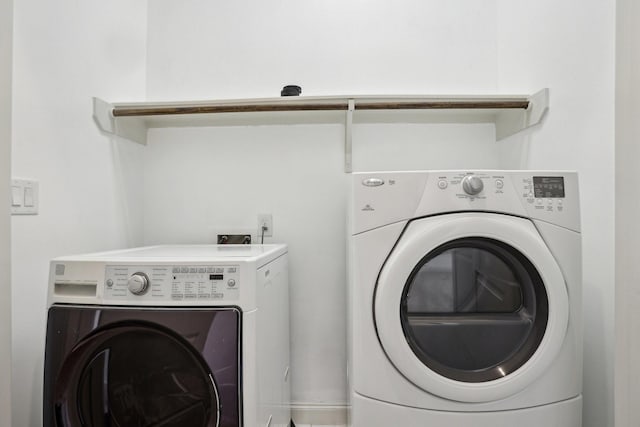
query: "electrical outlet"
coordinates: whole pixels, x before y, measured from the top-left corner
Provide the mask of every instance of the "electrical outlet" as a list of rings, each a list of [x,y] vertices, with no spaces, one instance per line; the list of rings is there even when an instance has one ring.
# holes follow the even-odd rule
[[[250,234],[217,234],[217,244],[251,244],[252,238]]]
[[[258,236],[262,236],[269,237],[273,236],[273,220],[271,214],[258,214]],[[265,227],[263,235],[263,226]]]

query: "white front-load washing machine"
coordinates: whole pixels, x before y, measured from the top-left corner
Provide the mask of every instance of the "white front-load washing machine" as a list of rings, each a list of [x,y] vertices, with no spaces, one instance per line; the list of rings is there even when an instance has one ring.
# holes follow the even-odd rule
[[[355,427],[426,426],[479,427],[580,427],[582,403],[581,276],[581,241],[577,175],[569,171],[422,171],[354,173],[350,205],[349,290],[349,352],[350,424]]]
[[[45,353],[43,423],[44,427],[129,427],[140,426],[189,427],[237,427],[288,426],[290,421],[289,396],[289,317],[287,247],[283,245],[168,245],[56,258],[50,263],[49,306]]]

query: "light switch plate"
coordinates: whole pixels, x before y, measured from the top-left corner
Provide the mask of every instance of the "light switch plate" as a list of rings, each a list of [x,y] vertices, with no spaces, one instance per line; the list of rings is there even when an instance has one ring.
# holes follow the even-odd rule
[[[37,181],[25,179],[12,179],[12,196],[10,201],[12,215],[38,215],[39,197],[39,185]]]

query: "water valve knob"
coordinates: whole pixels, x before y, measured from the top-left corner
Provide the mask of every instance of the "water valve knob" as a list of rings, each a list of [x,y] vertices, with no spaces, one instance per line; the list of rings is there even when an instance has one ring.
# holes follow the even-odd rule
[[[482,180],[476,176],[472,175],[468,175],[463,178],[462,183],[463,190],[469,195],[477,195],[482,191],[484,186]]]
[[[149,284],[149,279],[146,274],[141,272],[137,272],[132,275],[129,279],[127,285],[130,292],[136,295],[143,295],[148,290]]]

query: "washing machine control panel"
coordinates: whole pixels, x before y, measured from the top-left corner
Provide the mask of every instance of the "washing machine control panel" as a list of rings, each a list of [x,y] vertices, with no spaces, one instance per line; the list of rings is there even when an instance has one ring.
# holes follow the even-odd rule
[[[239,299],[240,280],[238,265],[225,264],[218,265],[108,265],[105,272],[104,293],[104,298],[111,301],[138,299],[158,301],[208,301],[235,300]]]

